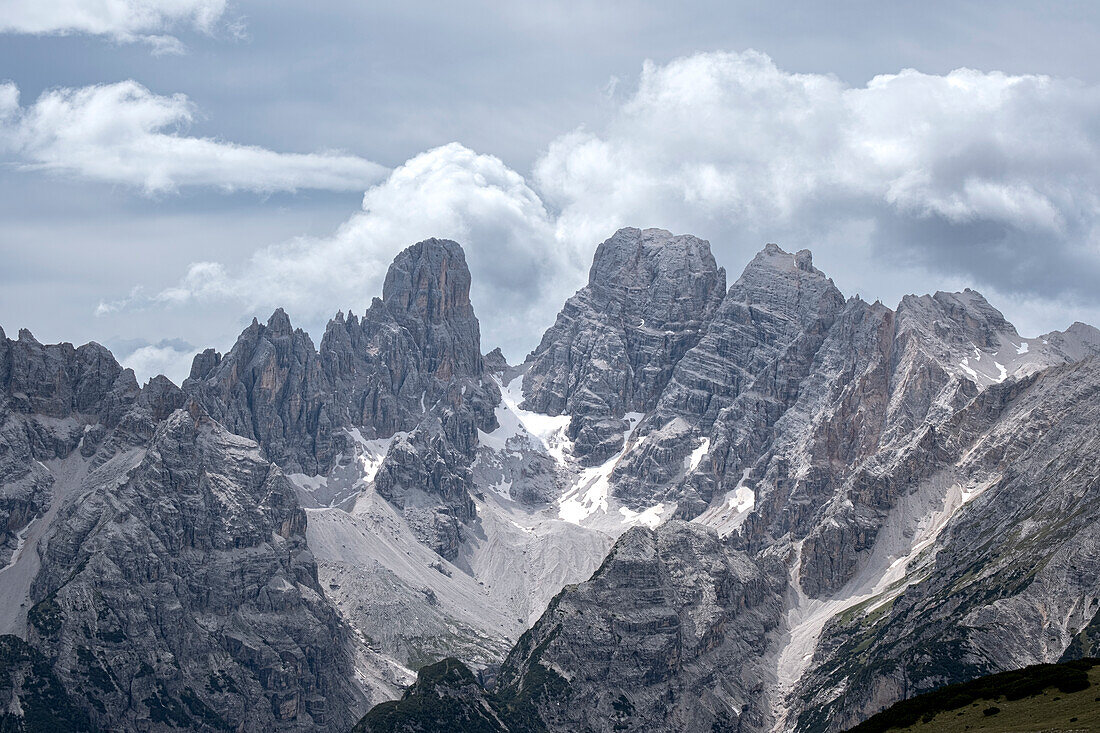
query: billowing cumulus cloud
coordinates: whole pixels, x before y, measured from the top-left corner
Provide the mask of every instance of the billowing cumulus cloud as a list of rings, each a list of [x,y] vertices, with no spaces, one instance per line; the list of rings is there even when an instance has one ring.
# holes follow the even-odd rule
[[[117,42],[142,42],[150,44],[157,53],[178,53],[184,49],[180,41],[167,33],[176,29],[187,28],[206,33],[212,32],[227,10],[227,0],[0,0],[0,33],[14,33],[44,35],[86,34],[106,37]]]
[[[956,271],[1008,291],[1029,290],[1051,296],[1068,287],[1083,292],[1098,275],[1097,207],[1100,182],[1100,89],[1042,76],[1014,76],[961,69],[939,77],[911,70],[876,77],[863,87],[848,87],[830,75],[785,73],[762,53],[703,53],[660,66],[646,63],[637,90],[602,133],[578,131],[555,140],[535,169],[535,188],[562,212],[557,223],[564,237],[593,240],[624,223],[647,222],[706,234],[720,246],[735,247],[742,258],[766,239],[804,247],[859,229],[862,242],[848,241],[849,255],[871,251],[891,259]],[[835,252],[837,262],[846,259],[843,247]]]
[[[408,244],[432,237],[450,238],[462,243],[475,276],[472,297],[482,321],[485,343],[519,348],[529,343],[529,325],[555,309],[577,277],[574,269],[586,266],[583,253],[565,251],[556,244],[552,222],[538,197],[521,177],[495,157],[477,154],[460,145],[450,144],[418,155],[393,171],[387,179],[365,192],[362,211],[343,224],[330,238],[304,238],[258,251],[245,266],[234,271],[217,262],[194,263],[177,285],[148,296],[139,291],[117,302],[99,304],[100,316],[127,308],[161,305],[188,306],[199,302],[220,301],[236,302],[244,311],[261,313],[283,305],[298,325],[304,325],[317,337],[338,307],[362,313],[375,295],[380,295],[385,273],[393,257]]]
[[[134,370],[137,379],[141,385],[156,375],[167,375],[178,384],[188,376],[196,349],[192,344],[180,339],[164,339],[155,343],[149,343],[140,339],[134,340],[117,340],[107,344],[122,364]]]
[[[475,303],[485,328],[487,347],[501,342],[515,359],[532,347],[568,292],[582,283],[593,248],[620,226],[657,226],[706,237],[733,275],[768,240],[792,249],[811,247],[820,265],[848,292],[893,302],[930,281],[945,287],[975,286],[1025,305],[1029,313],[1100,312],[1095,283],[1100,281],[1100,89],[1067,80],[961,69],[942,76],[903,70],[854,88],[829,75],[788,73],[763,54],[751,53],[705,53],[643,68],[636,89],[601,130],[577,129],[552,141],[527,180],[498,160],[453,144],[416,156],[366,192],[364,208],[328,239],[298,241],[258,251],[247,267],[233,272],[216,262],[196,263],[177,286],[136,302],[181,304],[232,298],[251,310],[281,304],[311,320],[348,306],[360,308],[379,292],[386,264],[401,247],[428,236],[451,237],[466,246],[475,281]]]
[[[361,190],[386,175],[386,168],[360,157],[335,153],[282,153],[258,147],[185,134],[196,115],[196,108],[185,95],[159,96],[133,80],[118,83],[45,91],[32,105],[20,107],[18,89],[11,83],[0,84],[0,149],[24,167],[93,180],[139,187],[146,193],[160,193],[187,186],[212,186],[227,190],[288,191],[305,188],[333,190]]]

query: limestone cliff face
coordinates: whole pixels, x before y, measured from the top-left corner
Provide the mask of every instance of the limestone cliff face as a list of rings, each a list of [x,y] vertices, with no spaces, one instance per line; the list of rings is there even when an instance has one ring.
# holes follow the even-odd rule
[[[337,458],[352,461],[362,439],[383,439],[402,434],[376,474],[378,491],[405,513],[425,543],[453,559],[465,525],[474,519],[469,466],[477,449],[477,430],[492,431],[496,426],[494,409],[501,399],[498,387],[486,372],[481,351],[479,324],[469,299],[471,277],[461,247],[453,241],[433,239],[415,244],[398,254],[388,271],[382,293],[362,316],[338,314],[328,325],[318,352],[305,332],[293,329],[286,314],[279,308],[265,325],[254,321],[224,358],[210,349],[197,356],[183,390],[229,430],[259,443],[266,457],[289,472],[318,476],[339,468]]]
[[[542,413],[571,415],[570,434],[576,440],[576,451],[597,461],[622,449],[625,412],[646,412],[653,408],[670,379],[678,360],[697,343],[725,290],[725,271],[716,265],[707,242],[691,236],[675,236],[661,229],[622,229],[597,248],[587,285],[569,300],[528,361],[523,387],[526,407]]]
[[[200,404],[213,417],[234,433],[259,442],[268,457],[291,472],[316,473],[331,464],[340,447],[336,432],[342,420],[312,341],[304,331],[292,328],[289,316],[278,308],[264,325],[255,320],[240,336],[231,351],[223,357],[210,349],[195,357],[190,378],[183,383],[183,390]]]
[[[1100,332],[1080,324],[1032,340],[1024,338],[976,291],[905,297],[896,309],[843,297],[805,252],[789,254],[770,244],[750,264],[706,322],[696,344],[678,357],[657,400],[635,406],[646,415],[622,443],[609,480],[611,494],[632,510],[674,503],[677,515],[719,530],[721,547],[747,560],[766,581],[754,607],[776,609],[773,635],[756,647],[753,623],[728,643],[755,648],[757,688],[724,689],[725,709],[708,697],[699,669],[731,671],[736,664],[703,653],[680,666],[684,646],[669,618],[695,613],[690,596],[655,591],[661,573],[630,573],[610,592],[605,575],[621,558],[643,567],[642,529],[628,531],[590,582],[564,592],[512,652],[495,693],[507,698],[537,684],[540,721],[552,730],[633,726],[698,730],[735,723],[739,730],[839,730],[904,696],[983,673],[1051,660],[1091,645],[1100,601],[1095,518],[1084,507],[1091,478],[1092,393],[1100,387],[1096,358]],[[584,418],[597,401],[560,388],[567,365],[586,361],[553,355],[555,345],[612,328],[618,320],[593,309],[576,319],[578,293],[528,362],[525,404]],[[621,395],[622,377],[613,385],[592,380],[598,395]],[[689,718],[673,704],[654,703],[685,698],[702,717]],[[599,628],[611,622],[614,652],[601,649]],[[651,555],[655,567],[675,551],[661,548]],[[643,693],[654,680],[676,692]],[[577,434],[573,449],[584,457],[589,449]],[[737,710],[737,718],[721,718],[718,710]],[[707,565],[697,558],[686,562],[698,571]],[[635,663],[616,668],[620,656]]]
[[[499,388],[486,372],[481,351],[480,328],[469,298],[471,278],[461,246],[451,241],[432,239],[410,246],[396,257],[387,274],[381,299],[376,299],[361,319],[339,317],[330,323],[321,345],[321,359],[337,400],[346,407],[352,423],[371,437],[387,438],[402,433],[391,445],[373,481],[379,494],[399,508],[422,541],[450,560],[456,557],[465,526],[476,518],[470,467],[477,449],[477,430],[492,431],[497,426],[494,409],[501,399]]]
[[[124,451],[88,471],[82,481],[80,501],[68,506],[42,551],[42,570],[33,584],[28,640],[51,661],[53,670],[95,722],[104,729],[195,727],[230,730],[348,728],[365,701],[351,680],[348,635],[317,583],[316,566],[304,540],[305,517],[283,472],[263,458],[254,442],[228,432],[193,403],[162,421],[148,446]]]
[[[0,337],[0,461],[5,537],[0,623],[25,637],[30,647],[10,647],[23,666],[10,669],[20,680],[7,711],[16,727],[26,718],[78,721],[80,729],[169,729],[183,727],[242,730],[348,728],[369,703],[368,691],[352,681],[354,641],[317,584],[316,566],[304,542],[305,516],[288,481],[251,440],[231,433],[165,377],[152,378],[142,389],[102,346],[41,345],[25,330],[15,342]],[[263,359],[254,354],[250,399],[269,407],[279,401],[258,399],[264,390],[295,399],[264,381]],[[273,317],[272,334],[257,326],[254,353],[276,348],[281,337],[294,335]]]
[[[701,512],[714,495],[727,470],[729,444],[739,438],[752,441],[746,452],[759,453],[768,442],[772,425],[797,398],[800,385],[812,368],[814,356],[844,305],[844,298],[829,279],[813,266],[809,251],[790,254],[771,244],[754,258],[720,303],[698,343],[676,364],[670,383],[640,427],[636,446],[616,469],[616,493],[633,507],[653,502],[655,486],[659,499],[679,501],[683,517],[690,518]],[[714,476],[702,481],[684,476],[683,463],[706,437],[712,447],[705,465],[714,469]],[[750,416],[750,423],[742,425],[744,415]]]
[[[808,673],[799,686],[798,725],[803,729],[842,729],[895,700],[986,673],[1058,660],[1087,630],[1100,606],[1100,523],[1094,491],[1100,484],[1094,456],[1100,436],[1096,428],[1097,395],[1100,391],[1100,362],[1092,358],[1015,382],[990,387],[958,413],[935,436],[934,460],[914,483],[914,497],[946,485],[947,504],[960,507],[926,550],[910,560],[907,574],[912,584],[883,607],[835,617],[826,628]]]
[[[533,700],[540,719],[552,730],[656,730],[660,731],[752,729],[763,717],[757,706],[767,675],[762,661],[769,633],[779,622],[780,605],[774,587],[756,562],[722,542],[713,530],[675,520],[655,530],[635,527],[622,536],[591,580],[562,590],[536,625],[522,637],[502,667],[496,693]]]
[[[353,315],[345,319],[341,314],[329,324],[321,344],[321,362],[339,403],[350,410],[351,423],[383,438],[399,431],[411,431],[427,411],[469,413],[468,417],[451,418],[451,439],[464,454],[472,452],[475,426],[490,430],[494,427],[493,409],[500,399],[495,384],[483,377],[485,370],[481,353],[480,328],[469,298],[471,278],[461,247],[452,241],[431,239],[409,247],[396,257],[386,276],[382,299],[376,298],[361,320]]]
[[[24,328],[16,340],[9,340],[0,329],[0,567],[6,566],[20,546],[20,534],[28,524],[47,510],[53,497],[53,477],[42,462],[65,458],[77,450],[83,457],[92,455],[108,432],[119,423],[139,392],[133,372],[122,368],[107,349],[93,342],[76,348],[70,344],[42,345]]]
[[[478,677],[451,661],[431,668],[403,700],[369,719],[369,730],[422,729],[474,718],[500,730],[838,730],[903,697],[967,677],[1094,650],[1100,609],[1100,519],[1096,510],[1100,331],[1082,324],[1027,340],[976,291],[905,297],[896,309],[843,296],[808,253],[766,245],[729,289],[705,241],[658,230],[623,229],[598,247],[586,286],[568,301],[525,365],[510,367],[498,349],[482,357],[479,324],[469,299],[471,277],[459,244],[433,238],[397,255],[380,294],[362,316],[338,314],[317,347],[281,310],[247,327],[227,355],[205,350],[180,389],[161,376],[141,388],[102,346],[41,345],[25,330],[13,342],[0,333],[0,628],[26,636],[28,646],[2,640],[17,662],[11,674],[46,692],[63,686],[57,709],[105,729],[348,730],[367,705],[393,695],[408,672],[382,655],[415,648],[418,661],[470,652]],[[496,671],[493,666],[531,618],[538,618]],[[36,702],[13,687],[8,712]],[[393,608],[414,617],[381,628]],[[539,617],[551,586],[564,589]]]

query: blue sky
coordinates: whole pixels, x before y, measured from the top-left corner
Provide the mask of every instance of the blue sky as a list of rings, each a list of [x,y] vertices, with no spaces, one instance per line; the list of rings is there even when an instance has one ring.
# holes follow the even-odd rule
[[[316,338],[336,309],[362,311],[379,292],[385,266],[399,248],[427,235],[451,236],[467,248],[486,350],[499,343],[514,361],[535,344],[565,297],[583,283],[594,246],[620,225],[658,226],[707,238],[733,278],[765,241],[814,250],[816,262],[845,292],[894,305],[903,293],[977,287],[1028,335],[1100,318],[1100,65],[1096,48],[1100,11],[1095,3],[954,2],[722,3],[361,3],[234,2],[230,0],[0,0],[0,323],[10,334],[29,326],[42,341],[102,341],[144,377],[161,370],[180,380],[193,351],[211,345],[225,350],[245,323],[281,305]]]

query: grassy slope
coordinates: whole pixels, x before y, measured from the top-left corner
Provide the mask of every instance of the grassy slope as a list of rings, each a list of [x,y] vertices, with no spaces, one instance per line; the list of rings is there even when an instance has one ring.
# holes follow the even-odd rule
[[[1100,731],[1100,658],[1070,664],[1087,675],[1089,687],[1074,691],[1072,679],[1049,674],[1053,665],[1043,665],[1016,672],[995,675],[941,690],[899,703],[853,729],[850,733],[869,733],[909,731],[913,733],[1000,732],[1024,733],[1030,731]],[[1059,690],[1055,679],[1064,683],[1068,680],[1067,691]],[[1003,693],[1007,689],[1011,698],[1027,692],[1021,699],[1010,699]],[[987,715],[986,710],[999,709],[996,713]],[[1040,691],[1029,689],[1037,686],[1046,687]],[[1085,671],[1090,662],[1093,666]]]

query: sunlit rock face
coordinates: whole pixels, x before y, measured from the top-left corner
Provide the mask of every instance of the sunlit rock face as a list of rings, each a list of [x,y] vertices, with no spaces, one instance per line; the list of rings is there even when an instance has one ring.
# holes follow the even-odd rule
[[[717,266],[706,241],[690,236],[675,236],[661,229],[622,229],[597,247],[587,285],[570,298],[529,359],[523,384],[524,406],[536,412],[571,416],[569,432],[578,454],[594,460],[605,459],[622,449],[625,413],[652,410],[672,375],[677,362],[696,344],[725,291],[725,271]]]

